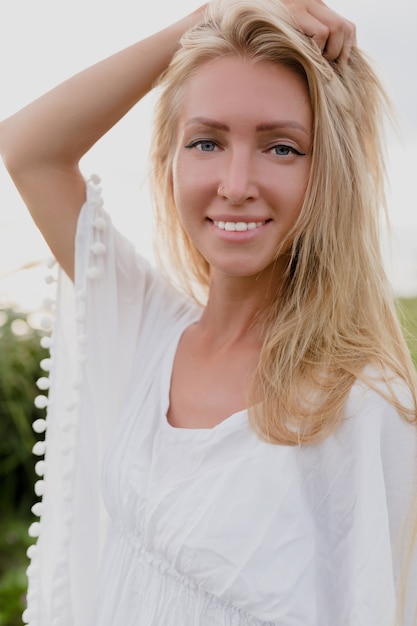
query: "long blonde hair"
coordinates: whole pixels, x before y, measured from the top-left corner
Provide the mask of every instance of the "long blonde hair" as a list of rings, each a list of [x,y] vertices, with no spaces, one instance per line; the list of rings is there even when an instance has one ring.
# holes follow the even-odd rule
[[[314,443],[328,437],[341,422],[348,395],[356,380],[362,380],[392,403],[406,421],[417,427],[417,388],[416,373],[397,317],[393,294],[384,270],[380,245],[380,219],[386,216],[382,121],[389,104],[383,88],[363,53],[354,48],[348,59],[328,63],[313,42],[295,29],[284,7],[274,0],[212,0],[204,23],[185,34],[178,51],[160,81],[161,94],[157,105],[151,155],[151,170],[159,240],[160,260],[165,261],[169,277],[176,270],[175,280],[196,300],[207,295],[210,281],[210,268],[181,226],[173,196],[172,179],[172,161],[176,144],[177,120],[182,103],[183,85],[204,64],[222,55],[235,55],[284,65],[303,77],[308,88],[313,115],[313,149],[311,171],[303,205],[296,223],[276,253],[277,259],[287,242],[291,242],[286,275],[275,300],[258,321],[263,332],[264,342],[248,398],[250,423],[259,436],[272,443],[292,445]],[[417,496],[408,533],[409,548],[399,592],[397,623],[402,625],[407,573],[417,538]],[[411,392],[406,405],[397,397],[395,389],[399,378]]]
[[[312,166],[304,203],[298,219],[288,236],[292,242],[286,277],[275,300],[259,321],[262,325],[264,342],[249,398],[251,425],[268,441],[283,444],[313,443],[328,436],[340,423],[348,394],[355,380],[362,379],[373,387],[376,380],[367,375],[367,365],[372,365],[387,384],[386,396],[408,422],[417,424],[416,405],[417,391],[415,371],[396,314],[393,295],[384,271],[380,246],[380,217],[384,212],[384,170],[381,120],[387,101],[380,83],[363,54],[355,48],[348,59],[328,63],[313,42],[293,27],[284,7],[275,0],[259,0],[254,4],[245,0],[216,0],[210,4],[205,22],[184,35],[180,48],[160,81],[162,91],[157,106],[151,156],[151,171],[158,228],[171,275],[174,267],[180,285],[195,298],[209,288],[210,268],[181,226],[173,196],[171,170],[184,83],[204,64],[222,55],[237,55],[284,65],[303,76],[309,91],[314,120]],[[391,380],[400,377],[410,389],[413,401],[407,407],[401,404],[390,385]]]

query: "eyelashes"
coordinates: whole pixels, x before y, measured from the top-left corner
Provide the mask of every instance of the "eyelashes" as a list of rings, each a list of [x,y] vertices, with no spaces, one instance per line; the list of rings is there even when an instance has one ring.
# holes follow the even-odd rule
[[[283,143],[279,143],[265,150],[265,152],[273,152],[276,156],[281,157],[287,157],[291,155],[301,156],[305,156],[307,154],[297,149],[293,146]],[[214,152],[216,148],[220,148],[217,143],[213,140],[207,139],[200,139],[189,143],[184,146],[185,149],[196,149],[201,152],[210,153]]]
[[[184,146],[186,149],[190,149],[195,148],[202,152],[213,152],[217,146],[216,142],[215,142],[211,140],[203,139],[201,140],[197,140],[189,144]]]
[[[291,146],[284,144],[278,144],[269,149],[271,150],[276,150],[275,154],[278,156],[287,156],[290,154],[294,154],[300,156],[306,156],[306,153],[304,153]]]

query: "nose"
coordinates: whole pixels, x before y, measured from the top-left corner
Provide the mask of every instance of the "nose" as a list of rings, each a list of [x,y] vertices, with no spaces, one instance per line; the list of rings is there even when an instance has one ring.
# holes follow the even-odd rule
[[[258,186],[255,180],[255,174],[253,160],[249,150],[243,147],[231,151],[219,186],[217,191],[217,195],[227,200],[233,205],[240,205],[248,201],[257,199],[259,193]]]

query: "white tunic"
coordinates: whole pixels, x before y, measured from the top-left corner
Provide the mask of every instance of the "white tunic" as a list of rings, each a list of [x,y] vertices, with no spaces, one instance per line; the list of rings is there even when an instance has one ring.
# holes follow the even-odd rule
[[[401,552],[400,538],[417,476],[416,430],[405,423],[380,395],[357,382],[348,399],[343,422],[336,433],[320,444],[302,447],[278,446],[262,442],[249,427],[246,410],[234,414],[213,429],[177,429],[166,420],[172,364],[183,329],[198,319],[202,311],[168,284],[111,225],[94,184],[88,187],[88,201],[81,211],[77,232],[75,300],[68,280],[61,276],[53,347],[45,477],[36,490],[44,493],[38,543],[31,551],[30,588],[25,619],[31,626],[287,626],[392,626],[396,603],[395,596]],[[408,609],[417,604],[417,572],[409,580]],[[406,400],[407,392],[398,385],[398,393]]]

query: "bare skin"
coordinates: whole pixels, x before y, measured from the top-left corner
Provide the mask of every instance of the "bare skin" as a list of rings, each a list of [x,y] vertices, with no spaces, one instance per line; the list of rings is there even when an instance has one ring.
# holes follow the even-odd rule
[[[265,298],[256,290],[247,293],[247,284],[241,286],[235,281],[224,280],[218,290],[215,286],[211,291],[209,302],[199,322],[186,329],[179,343],[175,357],[170,390],[170,404],[167,416],[169,422],[172,426],[186,428],[212,428],[237,412],[247,407],[247,393],[250,380],[258,362],[262,341],[253,322],[257,312]]]
[[[0,124],[0,148],[5,164],[33,218],[60,265],[70,277],[74,278],[74,241],[78,216],[85,197],[85,183],[78,166],[81,157],[151,89],[155,80],[168,64],[178,45],[178,40],[184,32],[202,19],[204,9],[200,9],[189,16],[158,33],[129,47],[71,78]]]
[[[247,406],[247,393],[250,380],[259,358],[262,342],[255,316],[276,297],[286,262],[274,259],[277,247],[294,223],[304,196],[310,165],[312,114],[306,86],[298,76],[286,68],[263,62],[254,63],[241,59],[228,57],[203,66],[185,88],[182,113],[180,117],[178,147],[174,162],[174,194],[184,229],[211,265],[211,279],[208,303],[200,321],[186,330],[179,344],[173,369],[168,420],[174,427],[211,428]],[[233,223],[247,224],[257,222],[259,227],[246,232],[227,232],[215,226],[218,217]],[[193,122],[201,113],[208,122]]]
[[[70,277],[74,277],[74,242],[78,215],[85,198],[85,184],[78,165],[81,157],[151,89],[156,79],[168,64],[182,34],[204,18],[204,6],[175,24],[89,68],[57,87],[0,124],[0,151],[7,167],[21,195],[48,244],[61,266]],[[262,340],[253,323],[255,312],[265,304],[266,286],[271,284],[270,276],[264,272],[264,280],[247,276],[236,277],[220,270],[212,291],[209,304],[200,322],[186,331],[179,345],[173,372],[169,418],[174,425],[200,428],[214,426],[232,413],[245,407],[247,382],[258,358]],[[354,26],[332,11],[319,0],[285,0],[299,29],[313,37],[328,60],[348,54],[355,40]]]

